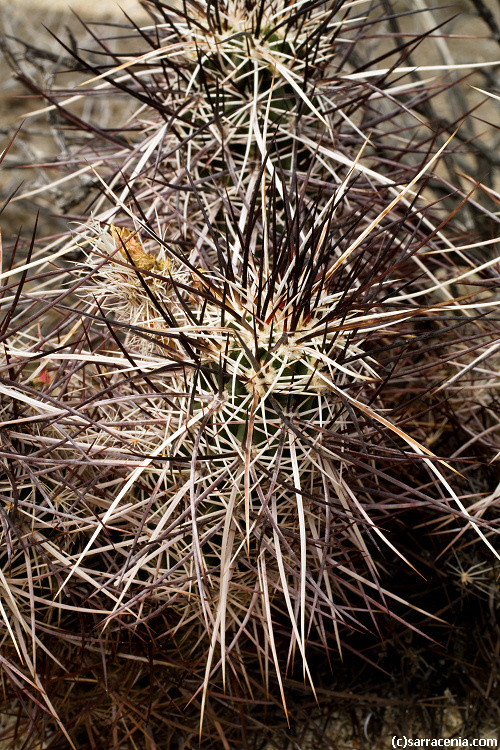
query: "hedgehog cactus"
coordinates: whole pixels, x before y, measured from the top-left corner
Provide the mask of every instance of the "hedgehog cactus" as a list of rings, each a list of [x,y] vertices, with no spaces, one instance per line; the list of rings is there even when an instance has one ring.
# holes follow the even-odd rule
[[[227,692],[245,681],[252,694],[244,652],[253,647],[266,681],[273,663],[286,706],[282,677],[298,649],[305,677],[315,684],[307,658],[310,641],[342,649],[343,631],[369,628],[378,611],[398,615],[405,601],[387,586],[387,559],[413,568],[410,558],[390,540],[391,523],[409,509],[467,525],[493,550],[489,529],[467,507],[453,483],[456,471],[433,453],[421,400],[454,376],[435,352],[441,346],[467,362],[471,350],[460,341],[464,325],[472,339],[483,335],[474,320],[495,306],[472,293],[453,299],[453,283],[475,272],[460,225],[445,227],[443,213],[419,192],[450,139],[438,149],[410,106],[430,94],[420,82],[390,83],[387,70],[370,70],[350,49],[370,25],[349,15],[358,3],[304,1],[288,6],[282,1],[190,3],[181,10],[148,0],[156,28],[140,30],[150,49],[136,56],[114,56],[114,69],[103,72],[76,58],[100,80],[93,91],[106,94],[111,86],[141,101],[129,140],[98,131],[108,141],[82,145],[73,155],[75,165],[94,169],[104,187],[93,212],[60,254],[83,248],[87,258],[66,269],[71,280],[46,307],[60,318],[41,342],[33,333],[31,306],[6,338],[10,382],[1,391],[23,405],[12,414],[6,406],[5,424],[36,425],[16,434],[23,466],[50,460],[47,470],[33,472],[20,508],[43,505],[45,515],[31,517],[31,539],[58,574],[49,596],[40,583],[39,611],[55,600],[65,612],[65,594],[81,597],[85,611],[96,615],[104,633],[122,627],[139,628],[168,610],[168,633],[192,654],[202,642],[206,648],[201,713],[211,683],[220,672]],[[411,160],[400,147],[403,133],[414,140]]]
[[[109,86],[140,103],[130,128],[141,133],[130,145],[108,136],[102,149],[82,144],[73,159],[86,172],[91,164],[107,185],[104,196],[95,203],[95,213],[109,197],[113,205],[100,214],[109,221],[130,199],[133,213],[139,209],[147,222],[156,222],[161,236],[189,244],[193,262],[202,260],[213,243],[213,230],[224,233],[236,254],[256,184],[266,191],[266,181],[259,176],[262,170],[276,186],[277,197],[270,211],[283,213],[285,193],[306,192],[305,198],[320,209],[336,194],[336,214],[367,216],[365,191],[388,188],[394,198],[396,186],[412,182],[416,161],[409,165],[401,148],[401,138],[419,140],[412,153],[429,150],[427,133],[419,117],[412,117],[410,107],[432,96],[422,82],[409,80],[394,86],[389,77],[391,68],[367,70],[352,51],[364,36],[367,48],[371,46],[370,25],[353,13],[356,3],[304,0],[290,5],[281,1],[190,3],[183,9],[149,0],[143,3],[155,18],[154,35],[146,28],[142,32],[150,47],[144,54],[112,58],[120,64],[103,72],[77,55],[79,65],[93,74],[95,96],[109,96]],[[406,45],[387,55],[393,65],[407,56]],[[350,189],[348,202],[341,195],[353,176],[359,183]],[[89,122],[99,141],[106,134]]]
[[[146,5],[155,12],[161,44],[146,55],[147,65],[172,66],[167,79],[161,86],[165,99],[162,103],[162,118],[155,128],[152,122],[148,129],[148,151],[161,149],[164,155],[160,169],[170,168],[177,183],[188,175],[195,185],[208,181],[203,192],[203,201],[211,221],[224,226],[228,201],[237,217],[245,214],[262,162],[272,177],[276,167],[268,151],[269,135],[275,138],[279,148],[279,166],[286,172],[307,171],[318,148],[327,153],[327,161],[331,161],[335,118],[339,116],[330,87],[325,84],[325,71],[335,55],[334,39],[345,24],[337,15],[343,3],[326,4],[304,0],[291,6],[281,0],[276,2],[244,3],[239,0],[224,3],[197,3],[176,11],[154,2]],[[196,210],[200,234],[207,233],[204,214],[188,192],[180,210],[184,213],[183,234],[197,221],[191,213]],[[320,159],[312,162],[323,178],[338,182],[331,165],[325,170]],[[350,163],[341,153],[335,153],[341,164]],[[170,112],[175,117],[175,127],[169,127]],[[283,185],[277,176],[278,189],[282,197]],[[152,203],[149,199],[147,210],[151,216]]]
[[[103,252],[107,252],[106,274],[92,274],[97,311],[114,308],[128,332],[125,345],[146,340],[148,379],[168,403],[155,410],[157,439],[150,428],[131,437],[135,449],[148,459],[131,474],[102,519],[105,524],[129,496],[139,478],[151,474],[151,488],[159,472],[150,456],[167,458],[171,468],[162,472],[170,501],[146,518],[116,579],[123,585],[113,609],[114,617],[130,610],[129,595],[145,572],[178,613],[179,623],[194,617],[204,623],[210,642],[205,681],[206,690],[217,646],[222,673],[248,620],[259,623],[280,680],[281,669],[273,632],[273,610],[284,606],[290,622],[291,647],[298,646],[307,674],[306,642],[313,626],[324,634],[326,618],[341,650],[339,625],[361,625],[352,607],[353,587],[371,609],[383,607],[377,600],[380,563],[373,558],[373,544],[376,539],[408,563],[383,531],[385,515],[397,511],[401,479],[383,468],[398,458],[423,462],[490,548],[491,546],[444,476],[446,465],[389,415],[402,396],[415,355],[408,351],[408,324],[456,309],[457,301],[418,304],[424,290],[410,278],[413,246],[402,253],[403,237],[415,219],[405,210],[398,216],[399,233],[390,214],[409,191],[410,184],[358,234],[359,217],[339,241],[334,198],[316,216],[302,203],[286,206],[293,226],[283,226],[276,212],[264,226],[255,217],[270,214],[268,206],[258,206],[258,183],[239,250],[223,248],[223,237],[212,234],[219,258],[198,269],[174,249],[171,264],[163,258],[169,245],[138,219],[150,251],[143,249],[138,230],[100,231],[92,226],[90,264],[102,263]],[[377,483],[367,486],[366,469],[384,481],[383,494],[393,498],[382,511],[373,499]],[[391,374],[376,354],[388,350],[402,362]],[[84,560],[101,532],[97,528],[76,563]],[[154,310],[157,318],[136,307],[135,297]],[[277,200],[275,185],[265,193],[270,205]],[[449,504],[436,504],[441,513],[449,513]],[[168,566],[160,566],[161,555],[168,554]],[[137,378],[137,364],[130,356],[131,368]],[[399,598],[382,588],[383,598]],[[161,255],[157,260],[151,249],[155,244]],[[405,501],[414,493],[406,484]],[[129,281],[119,292],[124,273]]]

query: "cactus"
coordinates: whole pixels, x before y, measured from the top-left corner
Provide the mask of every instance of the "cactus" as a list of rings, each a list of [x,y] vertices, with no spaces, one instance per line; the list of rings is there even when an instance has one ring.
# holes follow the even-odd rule
[[[465,277],[455,266],[467,263],[466,276],[479,272],[459,221],[451,221],[425,183],[441,184],[435,166],[454,147],[447,132],[430,137],[412,108],[431,94],[421,82],[390,83],[407,51],[402,43],[394,67],[371,69],[351,51],[371,29],[367,20],[352,15],[355,3],[331,2],[191,3],[175,10],[148,0],[156,27],[140,31],[145,53],[113,57],[113,69],[98,70],[73,50],[68,50],[95,78],[94,91],[108,95],[110,86],[140,102],[129,138],[103,131],[73,155],[73,166],[94,170],[103,193],[59,256],[80,251],[80,258],[49,274],[50,298],[21,306],[22,283],[5,320],[6,367],[4,422],[17,430],[8,453],[14,466],[22,466],[26,484],[11,506],[10,555],[34,566],[24,546],[15,547],[12,529],[40,555],[37,597],[28,626],[20,592],[8,604],[17,629],[8,629],[15,648],[26,651],[26,637],[49,625],[51,606],[95,616],[107,645],[121,628],[141,632],[161,621],[185,663],[203,646],[204,656],[193,691],[202,721],[211,687],[220,681],[229,695],[251,689],[256,662],[267,687],[272,665],[286,712],[283,673],[297,662],[314,692],[315,679],[307,654],[317,645],[343,653],[346,631],[368,631],[385,612],[415,628],[411,611],[433,617],[391,590],[388,561],[419,569],[411,554],[391,541],[394,522],[408,512],[471,529],[496,556],[483,505],[470,509],[443,448],[435,450],[426,399],[434,405],[443,382],[455,382],[448,360],[468,361],[470,350],[462,340],[485,341],[477,320],[496,308],[475,291],[454,297],[451,290]],[[17,593],[25,588],[13,566],[7,586]],[[41,312],[52,316],[40,337],[34,331]],[[413,139],[411,152],[400,148],[401,133]],[[35,260],[40,280],[47,261]],[[59,634],[70,643],[69,624]],[[57,286],[61,271],[70,282]]]

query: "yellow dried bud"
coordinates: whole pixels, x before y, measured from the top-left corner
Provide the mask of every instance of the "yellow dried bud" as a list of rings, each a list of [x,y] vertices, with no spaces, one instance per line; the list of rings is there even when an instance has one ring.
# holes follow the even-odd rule
[[[115,241],[116,247],[120,249],[122,256],[128,261],[127,251],[133,263],[137,268],[149,271],[158,271],[162,272],[166,270],[165,265],[161,263],[151,254],[145,252],[139,239],[136,232],[132,232],[126,228],[121,228],[111,225],[110,229],[112,236]]]

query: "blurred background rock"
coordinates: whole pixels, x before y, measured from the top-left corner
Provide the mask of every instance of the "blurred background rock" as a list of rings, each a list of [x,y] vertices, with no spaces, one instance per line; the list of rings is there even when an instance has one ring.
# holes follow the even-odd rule
[[[137,0],[76,0],[72,2],[65,0],[0,0],[0,134],[3,148],[23,122],[21,130],[3,165],[0,177],[0,189],[3,200],[22,183],[18,195],[39,191],[23,199],[12,202],[1,218],[4,243],[15,237],[22,225],[30,233],[37,210],[41,208],[38,236],[50,235],[68,229],[68,220],[61,216],[69,214],[85,184],[64,191],[64,184],[59,191],[43,196],[43,186],[49,183],[54,176],[50,169],[42,168],[37,169],[25,165],[46,164],[53,159],[61,160],[67,148],[65,130],[68,124],[54,111],[32,120],[24,120],[27,113],[45,105],[36,91],[30,90],[22,78],[28,79],[45,91],[55,86],[71,89],[83,79],[71,73],[65,75],[65,70],[73,65],[59,39],[73,49],[97,50],[92,34],[103,22],[116,24],[117,34],[123,33],[122,25],[129,23],[124,12],[137,23],[146,23],[149,17]],[[122,119],[126,114],[122,106],[117,108],[109,100],[105,105],[87,100],[85,104],[87,113],[90,107],[104,128],[118,116]],[[81,21],[88,24],[87,30]]]

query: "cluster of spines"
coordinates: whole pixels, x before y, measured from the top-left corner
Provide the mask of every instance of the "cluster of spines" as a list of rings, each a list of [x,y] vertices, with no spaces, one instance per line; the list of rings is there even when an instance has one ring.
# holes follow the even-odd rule
[[[245,78],[269,87],[263,92],[239,82],[236,116],[246,129],[243,138],[225,136],[232,116],[214,49],[245,55],[246,32],[222,29],[222,6],[203,7],[208,27],[190,26],[186,13],[172,13],[157,29],[159,43],[146,29],[142,34],[152,51],[133,60],[115,57],[115,71],[105,70],[106,82],[150,107],[138,115],[139,136],[123,152],[81,151],[106,184],[100,203],[111,197],[111,205],[76,243],[88,242],[90,259],[71,286],[81,301],[60,301],[55,332],[41,341],[18,325],[8,339],[8,396],[24,406],[5,422],[37,425],[15,435],[23,449],[9,448],[9,461],[27,466],[27,489],[16,510],[33,517],[32,540],[43,547],[47,568],[39,580],[50,579],[55,565],[58,591],[50,591],[64,611],[63,595],[72,591],[81,610],[93,612],[106,633],[138,629],[169,610],[168,629],[194,652],[199,642],[208,643],[203,696],[221,668],[229,694],[248,678],[248,645],[252,643],[267,681],[271,662],[280,678],[297,648],[312,683],[306,655],[316,637],[328,653],[332,641],[342,650],[344,631],[367,628],[376,611],[397,614],[404,601],[382,583],[386,554],[399,554],[402,566],[412,561],[392,543],[384,527],[410,507],[467,525],[472,520],[481,537],[495,530],[481,523],[482,507],[470,514],[449,483],[454,473],[431,453],[423,399],[454,377],[445,370],[448,359],[464,358],[495,331],[475,296],[453,299],[454,259],[464,252],[421,197],[417,178],[426,178],[438,148],[424,136],[414,149],[429,152],[420,168],[376,155],[382,144],[395,154],[399,136],[376,130],[390,116],[418,134],[405,102],[397,114],[370,117],[374,103],[356,87],[366,65],[328,77],[309,60],[299,87],[293,69],[250,48]],[[310,33],[301,44],[342,45],[338,31],[350,28],[334,18],[344,3],[338,3],[325,13],[333,34]],[[271,116],[277,76],[295,97],[295,106]],[[302,34],[309,13],[323,4],[303,3],[287,21]],[[288,657],[285,665],[277,645],[283,614],[288,624]],[[37,600],[41,626],[51,608],[43,584]],[[251,35],[260,35],[266,3],[260,3]],[[5,320],[23,312],[22,286]],[[462,331],[483,319],[464,351]],[[454,355],[435,360],[436,347],[446,345]],[[387,74],[378,77],[392,103]],[[308,89],[313,68],[316,74],[314,100]],[[36,522],[32,511],[41,504],[45,511]],[[204,48],[203,35],[221,36]],[[112,216],[123,228],[106,230]],[[346,97],[339,109],[338,87]],[[151,3],[162,16],[164,5]],[[293,130],[306,120],[302,134]]]

